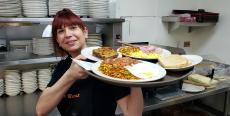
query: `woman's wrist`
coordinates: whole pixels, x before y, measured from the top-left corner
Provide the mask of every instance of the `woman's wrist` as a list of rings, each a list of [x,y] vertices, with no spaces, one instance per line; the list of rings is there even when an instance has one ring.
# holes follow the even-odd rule
[[[70,70],[67,70],[65,74],[65,76],[68,80],[72,81],[76,81],[77,80],[76,75],[73,75]]]

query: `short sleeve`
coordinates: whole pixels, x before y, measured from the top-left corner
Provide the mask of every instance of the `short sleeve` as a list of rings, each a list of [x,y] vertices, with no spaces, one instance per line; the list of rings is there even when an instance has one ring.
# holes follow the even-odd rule
[[[54,70],[52,74],[51,79],[47,86],[48,87],[50,87],[54,85],[63,75],[69,68],[72,62],[72,61],[68,56],[65,60],[61,60],[57,65]]]

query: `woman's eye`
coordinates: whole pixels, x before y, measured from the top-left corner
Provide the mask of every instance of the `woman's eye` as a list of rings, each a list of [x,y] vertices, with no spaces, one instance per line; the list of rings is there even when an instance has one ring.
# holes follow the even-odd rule
[[[57,33],[63,33],[65,31],[63,29],[59,29],[58,31],[57,29]]]
[[[73,30],[79,28],[76,26],[72,26],[69,28]]]

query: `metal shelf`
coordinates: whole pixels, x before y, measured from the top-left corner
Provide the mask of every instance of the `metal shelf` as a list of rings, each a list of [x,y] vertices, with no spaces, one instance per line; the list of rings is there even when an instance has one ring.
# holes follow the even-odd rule
[[[24,23],[39,24],[48,24],[52,23],[53,19],[54,18],[0,18],[0,23]],[[125,21],[125,19],[115,18],[80,18],[86,23],[121,23]]]
[[[168,23],[168,31],[171,32],[177,29],[181,26],[187,26],[188,28],[188,32],[191,32],[192,30],[192,28],[197,27],[204,27],[209,26],[213,26],[217,23],[211,22],[205,22],[201,23],[197,22],[181,22],[179,21],[179,17],[177,16],[163,16],[162,18],[162,22],[164,22]]]
[[[61,57],[57,57],[52,55],[42,56],[37,55],[30,53],[29,54],[23,57],[21,57],[17,54],[13,54],[9,56],[5,55],[7,56],[1,58],[0,61],[0,68],[8,67],[11,66],[26,65],[30,64],[31,65],[40,64],[55,63],[61,60]]]

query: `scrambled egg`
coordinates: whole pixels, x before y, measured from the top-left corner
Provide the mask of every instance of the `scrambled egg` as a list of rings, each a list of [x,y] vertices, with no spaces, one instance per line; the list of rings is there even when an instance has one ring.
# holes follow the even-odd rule
[[[161,57],[160,56],[160,54],[154,53],[145,53],[142,51],[136,51],[138,52],[134,52],[130,53],[131,58],[132,57],[141,58],[153,58],[153,59]]]

